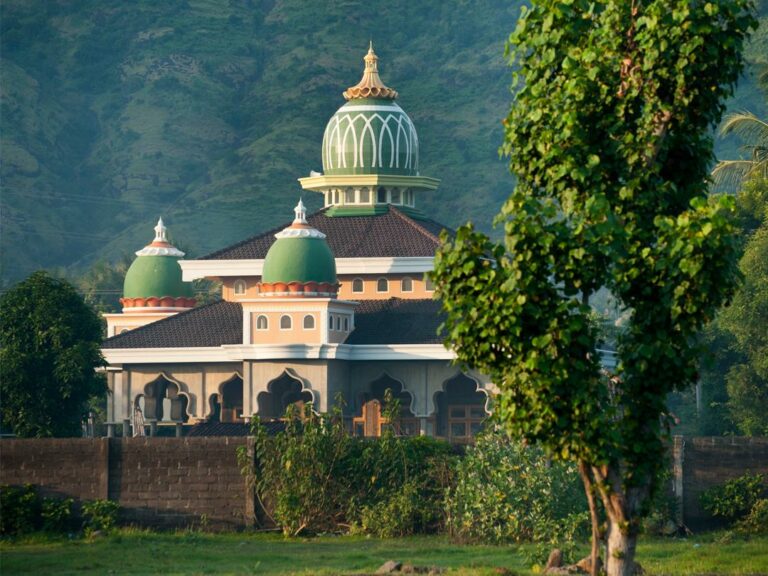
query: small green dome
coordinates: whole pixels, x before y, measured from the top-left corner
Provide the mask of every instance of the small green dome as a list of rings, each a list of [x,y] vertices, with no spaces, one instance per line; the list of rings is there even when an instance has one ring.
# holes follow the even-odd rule
[[[123,294],[124,298],[176,297],[193,297],[192,284],[182,281],[182,271],[178,261],[178,257],[168,256],[161,256],[143,255],[136,258],[129,268],[125,276]]]
[[[194,295],[191,283],[182,281],[182,271],[178,261],[185,254],[169,243],[166,234],[167,230],[160,218],[155,229],[155,237],[153,242],[136,252],[137,257],[130,266],[125,277],[123,291],[123,297],[128,299],[135,298],[148,298],[179,297],[190,298]]]
[[[263,264],[262,283],[288,283],[293,282],[306,283],[311,282],[337,284],[335,258],[323,234],[306,223],[304,206],[301,200],[296,208],[296,218],[292,225],[276,235],[277,239],[268,251]]]

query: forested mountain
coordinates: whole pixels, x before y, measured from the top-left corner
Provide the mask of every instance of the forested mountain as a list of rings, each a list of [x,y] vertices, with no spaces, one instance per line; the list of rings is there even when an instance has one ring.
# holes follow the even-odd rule
[[[501,122],[510,101],[510,72],[504,60],[504,40],[515,25],[521,1],[481,0],[310,1],[306,0],[185,0],[106,2],[100,0],[4,0],[0,6],[1,78],[0,134],[2,138],[0,272],[4,286],[41,267],[84,268],[98,259],[115,260],[147,243],[158,216],[163,216],[175,240],[197,256],[286,221],[301,192],[295,179],[321,169],[320,145],[326,121],[343,102],[341,91],[359,80],[369,39],[374,40],[383,80],[400,92],[400,103],[414,121],[421,140],[421,173],[442,179],[441,188],[419,203],[433,218],[453,226],[470,218],[485,230],[513,184],[497,151],[502,138]],[[750,67],[730,107],[768,116],[768,107],[754,84],[754,69],[768,63],[768,24],[758,32],[749,50]],[[718,154],[724,158],[739,154],[733,142],[723,142]],[[321,206],[317,194],[302,194],[312,209]],[[768,18],[768,0],[761,0],[761,20]]]

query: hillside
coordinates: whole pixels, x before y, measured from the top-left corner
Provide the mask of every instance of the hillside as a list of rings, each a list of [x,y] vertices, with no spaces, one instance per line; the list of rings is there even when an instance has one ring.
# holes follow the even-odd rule
[[[497,151],[502,138],[501,123],[510,99],[510,75],[503,58],[504,40],[514,26],[522,2],[421,0],[307,2],[303,0],[178,0],[107,3],[96,0],[5,0],[0,7],[2,169],[0,275],[4,286],[41,267],[84,268],[99,258],[113,260],[146,244],[158,215],[162,215],[173,235],[193,255],[203,254],[287,220],[301,191],[296,179],[320,168],[320,143],[326,121],[343,102],[341,91],[358,81],[368,40],[374,39],[383,79],[401,93],[399,101],[420,131],[422,173],[443,179],[440,189],[420,204],[434,218],[453,226],[471,217],[485,230],[513,184]],[[768,107],[748,74],[731,106],[766,115]],[[768,36],[764,26],[749,51],[752,64],[768,63]],[[722,158],[737,155],[736,142],[723,142],[720,151]],[[311,209],[320,206],[319,196],[303,194]],[[760,7],[765,20],[767,0]]]

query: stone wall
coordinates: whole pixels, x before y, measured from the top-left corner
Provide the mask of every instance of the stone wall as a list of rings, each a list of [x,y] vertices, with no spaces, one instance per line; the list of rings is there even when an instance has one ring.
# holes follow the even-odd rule
[[[203,525],[213,529],[235,529],[245,527],[251,520],[246,508],[253,505],[237,462],[236,448],[246,445],[247,439],[222,437],[200,438],[68,439],[0,440],[0,484],[34,484],[45,495],[69,496],[79,501],[109,498],[121,505],[121,522],[164,528]]]
[[[718,527],[719,523],[703,510],[698,499],[705,490],[747,473],[761,473],[768,477],[768,437],[675,437],[675,452],[678,459],[680,471],[676,479],[678,502],[682,509],[682,521],[694,531]]]

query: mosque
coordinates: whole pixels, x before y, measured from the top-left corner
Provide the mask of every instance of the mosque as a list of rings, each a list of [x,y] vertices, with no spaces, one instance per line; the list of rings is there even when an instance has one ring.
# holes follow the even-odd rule
[[[176,434],[230,434],[243,429],[254,414],[264,421],[279,421],[291,404],[326,413],[339,403],[352,434],[377,437],[389,423],[402,435],[430,435],[456,442],[469,442],[489,413],[489,400],[495,388],[484,375],[452,365],[454,354],[444,346],[437,330],[443,318],[426,272],[432,270],[442,226],[417,209],[419,197],[438,188],[439,180],[419,174],[419,140],[412,121],[396,102],[398,94],[379,79],[378,58],[370,46],[361,82],[342,93],[347,102],[328,120],[322,143],[322,171],[298,180],[304,190],[324,195],[324,208],[308,216],[300,199],[292,222],[195,260],[183,260],[184,253],[169,243],[162,219],[156,225],[154,240],[140,251],[125,276],[122,313],[106,315],[109,335],[101,347],[109,368],[108,433],[121,426],[123,435],[166,432],[173,427]],[[222,300],[196,308],[190,281],[202,278],[214,279],[222,283]],[[400,400],[401,414],[397,422],[388,423],[382,411],[386,390]]]

